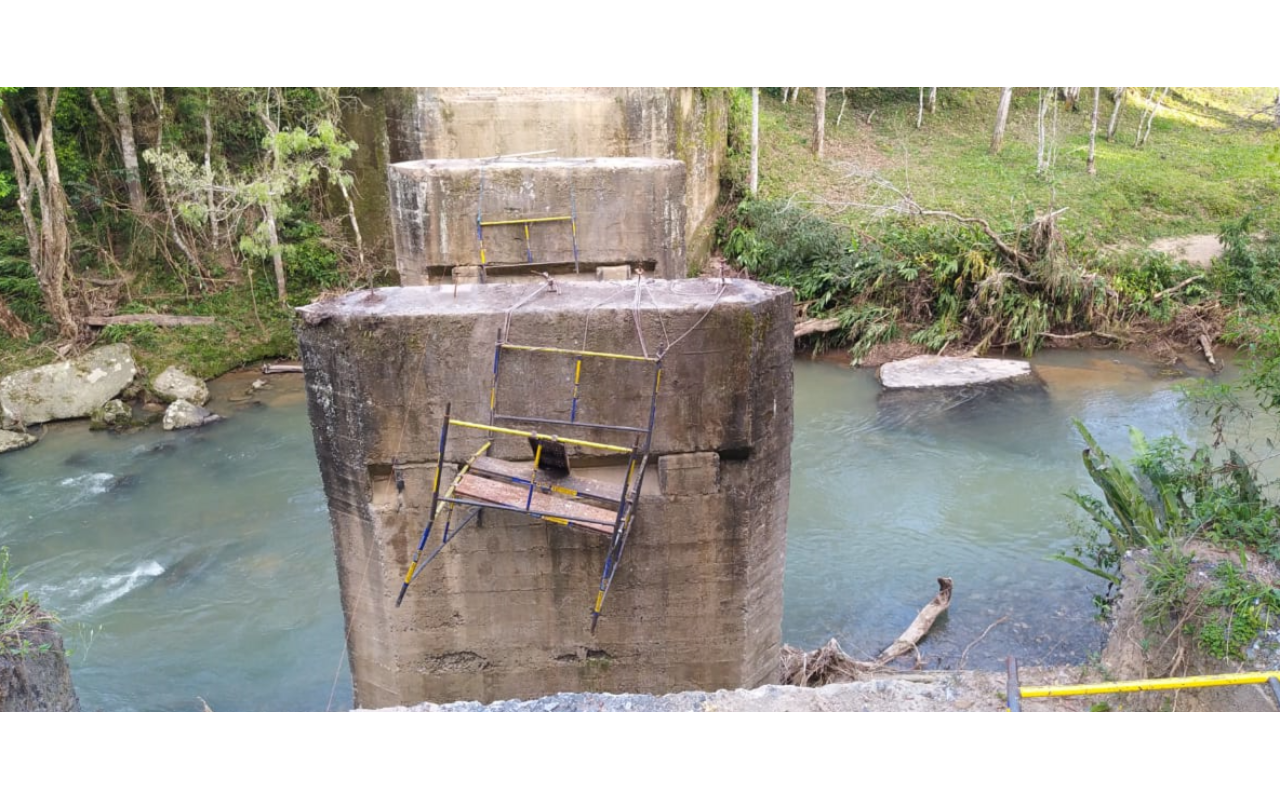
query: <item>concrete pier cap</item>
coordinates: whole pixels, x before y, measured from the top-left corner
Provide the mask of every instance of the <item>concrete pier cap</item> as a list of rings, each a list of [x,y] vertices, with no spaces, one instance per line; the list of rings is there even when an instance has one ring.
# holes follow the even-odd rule
[[[572,270],[594,273],[596,267],[628,264],[661,278],[681,278],[686,276],[686,166],[676,159],[626,157],[622,158],[530,158],[422,160],[392,164],[388,171],[396,259],[402,285],[421,285],[442,279],[455,267],[485,264],[497,278],[501,273],[527,274],[531,269],[554,272]],[[483,224],[483,243],[477,230]]]
[[[300,308],[298,331],[311,421],[330,514],[358,708],[420,703],[536,697],[562,691],[646,692],[752,687],[776,680],[781,639],[782,591],[792,429],[792,312],[790,291],[745,280],[595,280],[594,272],[580,281],[419,286],[360,291]],[[649,468],[627,546],[594,637],[589,630],[591,612],[609,540],[517,513],[488,509],[417,576],[398,609],[395,600],[427,519],[445,405],[455,419],[488,423],[496,341],[502,331],[511,344],[663,357]],[[575,393],[573,356],[503,350],[497,405],[535,416],[565,418]],[[649,362],[584,359],[577,401],[580,420],[644,425],[653,383]],[[444,480],[485,440],[483,431],[451,427]],[[619,464],[570,446],[574,474],[605,480]],[[530,460],[529,445],[517,438],[496,440],[493,454],[508,460]],[[588,438],[630,447],[634,433],[595,430]]]

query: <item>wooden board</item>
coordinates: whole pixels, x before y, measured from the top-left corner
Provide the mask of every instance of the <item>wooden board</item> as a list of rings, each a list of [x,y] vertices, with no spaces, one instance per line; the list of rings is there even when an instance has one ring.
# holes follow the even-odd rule
[[[617,512],[592,506],[553,494],[544,494],[535,490],[529,510],[545,517],[560,519],[575,516],[574,525],[608,536],[612,535]],[[457,495],[508,507],[517,512],[523,512],[529,497],[528,487],[484,478],[468,473],[460,481],[456,490]]]
[[[569,494],[576,493],[588,497],[612,502],[616,506],[622,492],[621,484],[611,484],[587,478],[571,476],[553,481],[555,486],[569,490]],[[472,472],[528,481],[532,471],[532,462],[513,462],[485,456],[476,459],[472,467]]]

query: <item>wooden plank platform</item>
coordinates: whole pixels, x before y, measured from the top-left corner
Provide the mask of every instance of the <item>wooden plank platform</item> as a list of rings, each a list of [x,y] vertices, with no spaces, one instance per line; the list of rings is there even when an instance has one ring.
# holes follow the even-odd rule
[[[555,494],[545,494],[535,490],[529,510],[548,518],[563,519],[570,517],[578,518],[571,523],[576,526],[611,537],[617,511],[595,507]],[[467,473],[459,483],[456,490],[457,495],[499,505],[510,507],[512,511],[523,512],[528,498],[528,487],[494,480]]]
[[[571,475],[565,478],[554,479],[555,493],[571,496],[577,495],[613,503],[616,509],[622,490],[621,484],[612,484],[596,480]],[[476,459],[470,472],[503,478],[529,481],[532,471],[532,462],[513,462],[491,457],[483,456]]]

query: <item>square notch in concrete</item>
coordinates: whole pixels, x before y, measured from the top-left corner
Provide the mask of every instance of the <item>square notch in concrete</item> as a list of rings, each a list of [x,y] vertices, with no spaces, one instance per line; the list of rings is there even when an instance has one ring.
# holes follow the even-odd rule
[[[664,496],[691,496],[715,494],[719,492],[720,484],[719,455],[713,451],[708,453],[690,453],[670,455],[658,458],[660,490]]]

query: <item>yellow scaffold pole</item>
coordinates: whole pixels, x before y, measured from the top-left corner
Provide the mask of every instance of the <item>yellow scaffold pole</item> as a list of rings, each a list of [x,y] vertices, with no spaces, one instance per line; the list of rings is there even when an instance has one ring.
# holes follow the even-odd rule
[[[1273,671],[1155,679],[1124,681],[1104,683],[1055,686],[1036,686],[1022,687],[1020,692],[1021,698],[1058,697],[1126,692],[1155,691],[1267,683],[1269,679],[1280,679],[1280,671]]]

